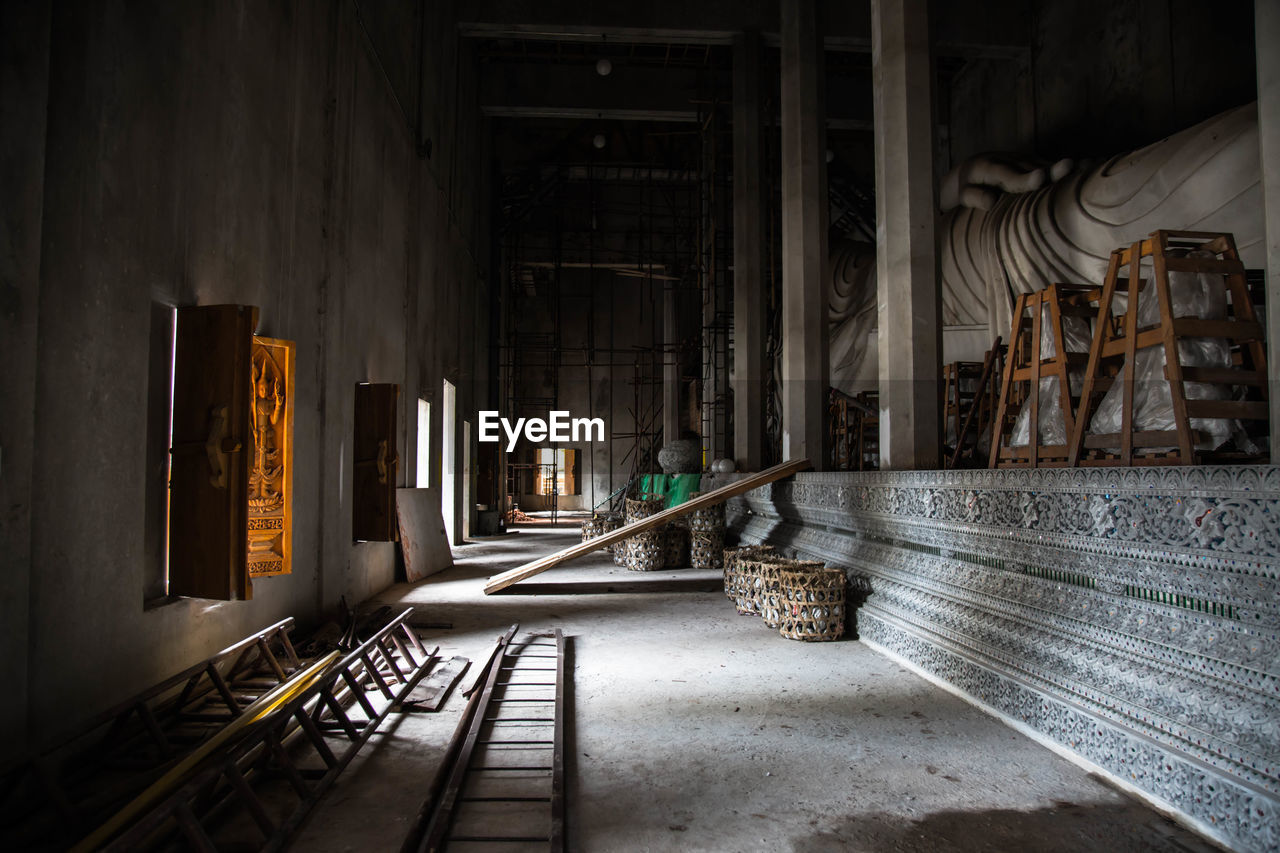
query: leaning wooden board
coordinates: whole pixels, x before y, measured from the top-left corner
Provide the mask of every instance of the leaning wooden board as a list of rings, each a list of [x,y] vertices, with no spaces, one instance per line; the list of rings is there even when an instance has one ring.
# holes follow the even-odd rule
[[[807,459],[788,461],[692,499],[684,503],[602,535],[492,577],[484,587],[485,594],[491,594],[568,561],[600,549],[639,533],[664,524],[679,516],[720,503],[735,496],[794,474],[811,466]]]

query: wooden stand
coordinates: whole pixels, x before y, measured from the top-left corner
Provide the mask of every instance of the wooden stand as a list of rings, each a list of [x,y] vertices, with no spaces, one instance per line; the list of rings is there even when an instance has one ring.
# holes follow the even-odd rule
[[[1212,461],[1264,461],[1266,456],[1196,450],[1204,436],[1189,425],[1192,418],[1268,420],[1266,361],[1262,330],[1249,295],[1245,272],[1231,234],[1181,231],[1155,231],[1146,239],[1112,252],[1097,315],[1107,320],[1095,336],[1088,361],[1078,416],[1072,432],[1070,465],[1184,465]],[[1134,375],[1138,350],[1163,345],[1165,357],[1164,377],[1168,382],[1175,422],[1174,430],[1134,431]],[[1214,320],[1173,316],[1168,274],[1172,271],[1223,275],[1230,302],[1228,319]],[[1226,368],[1182,366],[1177,342],[1182,338],[1224,338],[1231,342],[1234,366]],[[1121,430],[1119,434],[1087,435],[1089,424],[1101,398],[1118,378],[1124,381]],[[1146,283],[1141,274],[1142,258],[1152,258],[1151,272],[1160,308],[1160,323],[1147,328],[1138,328],[1138,294]],[[1250,400],[1187,400],[1183,381],[1250,387]],[[1123,317],[1112,318],[1113,302],[1117,291],[1130,294]],[[1207,250],[1213,257],[1195,258],[1170,255],[1171,249]]]
[[[863,408],[858,423],[854,471],[879,470],[879,414],[878,391],[865,391],[858,394],[856,398]]]
[[[980,362],[957,361],[943,365],[944,392],[943,397],[943,435],[958,436],[965,414],[972,406],[975,397],[977,384],[982,375],[984,364]],[[955,442],[953,438],[946,448],[946,456],[950,456],[955,450]]]
[[[833,470],[850,471],[877,470],[879,461],[879,439],[878,392],[864,391],[852,398],[836,389],[831,388],[828,419],[831,442],[831,461]]]
[[[833,470],[843,471],[854,470],[856,441],[858,430],[858,422],[861,415],[852,398],[836,389],[830,389],[829,418],[831,446],[831,462]]]
[[[954,444],[947,455],[946,466],[951,469],[962,467],[980,467],[987,462],[978,455],[982,432],[989,427],[999,403],[1000,379],[1003,375],[1006,351],[1001,337],[997,336],[992,348],[985,354],[977,384],[970,396],[969,405],[959,411]],[[944,428],[951,422],[946,420]]]
[[[993,427],[989,467],[1064,467],[1068,465],[1070,439],[1074,426],[1075,402],[1071,396],[1069,370],[1083,368],[1089,355],[1083,352],[1067,352],[1063,330],[1063,317],[1093,319],[1096,313],[1090,303],[1098,297],[1099,290],[1096,286],[1069,284],[1052,284],[1044,290],[1019,296],[1013,318],[1009,350]],[[1039,383],[1042,378],[1057,377],[1066,440],[1063,444],[1043,445],[1039,443],[1040,405]],[[1020,396],[1031,401],[1028,444],[1017,447],[1009,446],[1010,432],[1021,406],[1014,401]],[[1042,328],[1046,308],[1054,343],[1054,354],[1048,357],[1041,352]]]

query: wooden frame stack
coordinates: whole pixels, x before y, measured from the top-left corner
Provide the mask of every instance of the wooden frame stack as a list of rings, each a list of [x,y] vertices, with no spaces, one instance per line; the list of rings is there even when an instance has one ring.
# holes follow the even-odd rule
[[[854,471],[879,470],[879,413],[878,391],[862,391],[854,398],[866,408],[859,413]],[[867,410],[878,413],[873,415],[867,413]]]
[[[954,446],[945,460],[947,468],[954,469],[960,467],[980,466],[986,462],[980,457],[981,438],[983,431],[989,428],[999,403],[1001,378],[1004,372],[1006,350],[1001,337],[997,336],[991,349],[985,354],[977,384],[968,408],[963,411],[957,425]]]
[[[944,448],[943,458],[948,459],[954,457],[963,445],[962,428],[975,409],[983,407],[989,357],[989,352],[988,357],[984,362],[957,361],[943,365],[943,385],[942,432]],[[985,418],[990,420],[990,409],[995,407],[989,403]]]
[[[1202,436],[1190,426],[1191,419],[1268,420],[1266,360],[1262,329],[1249,295],[1246,275],[1231,234],[1159,230],[1129,247],[1113,251],[1100,298],[1097,317],[1109,319],[1096,333],[1088,361],[1078,415],[1072,433],[1069,464],[1085,466],[1184,465],[1210,461],[1261,461],[1264,457],[1196,450]],[[1165,347],[1165,368],[1174,414],[1175,430],[1133,431],[1135,356],[1139,350],[1156,345]],[[1168,275],[1172,271],[1223,275],[1230,300],[1230,317],[1211,321],[1193,317],[1174,317]],[[1231,343],[1234,365],[1228,368],[1192,367],[1180,364],[1178,343],[1181,338],[1225,338]],[[1086,435],[1100,399],[1117,379],[1125,381],[1120,434]],[[1141,259],[1152,258],[1152,278],[1159,301],[1160,323],[1148,328],[1138,328],[1138,293],[1144,285]],[[1183,381],[1250,387],[1252,400],[1187,399]],[[1117,323],[1112,320],[1112,307],[1117,291],[1129,293],[1126,311]],[[1189,249],[1212,253],[1213,257],[1181,257],[1169,251]]]
[[[993,429],[989,467],[1066,467],[1069,463],[1070,441],[1075,424],[1076,402],[1071,396],[1070,371],[1084,368],[1088,357],[1087,353],[1067,351],[1063,325],[1064,316],[1092,320],[1098,315],[1092,305],[1101,292],[1095,285],[1052,284],[1042,291],[1019,295],[1014,314],[1008,352]],[[1057,377],[1066,438],[1062,445],[1040,445],[1040,380]],[[1028,444],[1019,447],[1009,446],[1010,434],[1020,406],[1014,401],[1020,394],[1031,402]],[[1046,308],[1055,349],[1052,356],[1041,353],[1042,325]]]
[[[860,413],[856,406],[851,405],[851,398],[833,387],[830,389],[829,420],[831,444],[831,461],[833,470],[844,471],[853,469],[855,462],[855,451]]]

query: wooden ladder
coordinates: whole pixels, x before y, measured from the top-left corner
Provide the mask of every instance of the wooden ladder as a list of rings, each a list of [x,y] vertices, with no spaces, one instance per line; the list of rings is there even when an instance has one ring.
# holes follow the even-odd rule
[[[857,422],[856,457],[854,461],[854,471],[879,470],[879,446],[880,442],[879,423],[879,410],[878,391],[862,391],[854,398],[862,405],[863,411]],[[877,414],[867,414],[870,410]]]
[[[989,427],[999,404],[1000,379],[1003,375],[1007,348],[1003,345],[1001,336],[997,336],[992,347],[984,356],[981,372],[967,408],[960,413],[954,446],[945,461],[949,469],[984,465],[979,455],[982,432]]]
[[[1266,454],[1227,453],[1195,449],[1204,436],[1191,428],[1190,419],[1268,420],[1266,357],[1262,330],[1249,294],[1246,274],[1231,233],[1157,230],[1146,239],[1112,252],[1098,308],[1101,328],[1096,332],[1087,365],[1078,416],[1072,434],[1069,464],[1087,466],[1186,465],[1209,461],[1265,461]],[[1176,424],[1173,430],[1134,431],[1134,387],[1135,357],[1141,349],[1162,345],[1165,355],[1164,377],[1168,384]],[[1221,274],[1230,300],[1228,318],[1212,320],[1174,316],[1169,283],[1169,272]],[[1181,365],[1178,344],[1181,338],[1226,338],[1232,346],[1233,367],[1194,367]],[[1089,424],[1103,395],[1117,380],[1124,381],[1121,430],[1118,434],[1088,435]],[[1138,294],[1147,283],[1142,274],[1142,259],[1151,258],[1151,275],[1159,302],[1160,320],[1155,326],[1138,327]],[[1251,400],[1186,399],[1185,381],[1248,387]],[[1117,291],[1129,293],[1124,315],[1113,319],[1112,309]],[[1193,250],[1211,253],[1212,257],[1182,257],[1170,250]]]
[[[1051,284],[1042,291],[1019,295],[1014,313],[1008,353],[993,427],[989,467],[1064,467],[1068,465],[1070,439],[1074,426],[1075,402],[1071,395],[1070,371],[1084,367],[1088,356],[1085,352],[1067,352],[1063,324],[1064,316],[1092,320],[1096,313],[1091,304],[1099,294],[1097,286],[1074,284]],[[1056,377],[1066,439],[1063,444],[1040,445],[1040,379]],[[1018,447],[1010,446],[1010,431],[1020,410],[1019,397],[1030,400],[1030,418],[1028,444]],[[1042,327],[1047,312],[1054,348],[1052,356],[1041,353]]]
[[[978,385],[983,375],[984,362],[957,361],[943,365],[944,390],[942,415],[943,419],[944,458],[949,458],[955,454],[960,433],[966,414],[972,409],[974,401],[979,399]]]

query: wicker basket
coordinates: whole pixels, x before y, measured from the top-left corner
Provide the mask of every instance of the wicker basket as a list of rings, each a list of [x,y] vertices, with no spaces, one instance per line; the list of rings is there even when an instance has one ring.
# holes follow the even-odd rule
[[[627,521],[630,522],[651,516],[660,512],[664,509],[665,499],[659,494],[640,494],[636,499],[629,498],[625,500],[625,512]]]
[[[671,523],[661,529],[664,541],[664,563],[667,568],[677,568],[689,565],[690,541],[690,531]]]
[[[760,585],[760,577],[762,568],[773,560],[749,559],[740,558],[738,562],[736,581],[734,587],[734,603],[739,614],[748,615],[760,615],[760,602],[757,596],[757,590]]]
[[[581,541],[585,542],[604,534],[606,531],[606,520],[602,518],[593,518],[582,521],[581,530]]]
[[[651,571],[663,568],[663,545],[661,533],[655,529],[626,538],[619,546],[620,554],[615,553],[615,563],[635,571]],[[637,499],[625,499],[625,521],[629,523],[649,517],[663,511],[665,500],[661,495],[641,494]]]
[[[695,532],[700,531],[723,531],[725,524],[725,507],[723,502],[712,506],[692,511],[686,516],[690,530]],[[690,499],[698,496],[701,492],[694,492],[690,494]]]
[[[752,594],[756,602],[756,608],[765,624],[771,628],[779,628],[782,616],[782,601],[780,585],[780,576],[783,571],[796,572],[817,572],[825,569],[825,564],[818,561],[774,560],[763,559],[759,561],[760,568],[753,576],[755,584]]]
[[[607,515],[600,518],[604,525],[603,532],[607,533],[617,529],[623,525],[624,521],[615,515]],[[615,555],[615,562],[617,562],[617,553],[623,550],[622,543],[616,543],[602,548],[603,552]]]
[[[828,641],[838,639],[844,632],[847,578],[843,569],[827,568],[815,571],[796,571],[784,570],[779,573],[779,590],[781,609],[779,632],[785,638],[807,641]]]
[[[724,576],[724,591],[729,600],[735,602],[741,577],[741,561],[748,558],[774,556],[776,552],[772,545],[749,545],[724,549],[723,554]]]
[[[711,569],[720,568],[723,563],[723,529],[719,530],[695,530],[691,532],[690,565],[697,569]]]
[[[626,567],[633,571],[656,571],[664,568],[664,536],[662,532],[657,530],[650,530],[636,534],[628,539],[629,547],[626,563]]]

